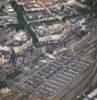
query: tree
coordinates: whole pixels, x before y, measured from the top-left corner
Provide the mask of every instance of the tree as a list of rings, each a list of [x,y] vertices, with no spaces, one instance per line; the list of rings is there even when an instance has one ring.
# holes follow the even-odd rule
[[[64,5],[62,5],[61,8],[61,12],[65,11],[64,10]]]
[[[0,8],[0,11],[4,11],[2,10],[6,8],[5,7],[3,4]]]
[[[4,81],[0,81],[0,89],[3,88],[7,87],[7,83]]]
[[[96,16],[97,18],[97,0],[85,0],[85,4],[86,4],[90,11],[90,15]]]

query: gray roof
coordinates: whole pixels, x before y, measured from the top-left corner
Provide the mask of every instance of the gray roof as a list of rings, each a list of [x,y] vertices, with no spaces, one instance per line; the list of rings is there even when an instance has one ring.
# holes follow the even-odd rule
[[[3,27],[5,28],[0,28],[0,43],[4,43],[3,44],[8,40],[11,39],[11,38],[14,34],[13,30],[10,28],[9,28]]]
[[[77,78],[75,77],[78,77],[84,73],[87,69],[87,68],[89,69],[92,63],[89,61],[83,60],[75,57],[71,55],[66,54],[62,54],[53,61],[48,64],[44,66],[36,72],[30,76],[29,76],[23,80],[23,82],[34,90],[35,90],[40,93],[39,94],[44,96],[51,97],[55,95],[60,92],[63,88],[64,87],[65,89],[68,85],[69,84]]]

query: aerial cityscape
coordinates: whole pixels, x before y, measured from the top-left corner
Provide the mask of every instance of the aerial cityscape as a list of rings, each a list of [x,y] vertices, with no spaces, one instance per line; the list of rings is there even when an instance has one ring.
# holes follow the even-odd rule
[[[0,100],[97,100],[97,0],[0,0]]]

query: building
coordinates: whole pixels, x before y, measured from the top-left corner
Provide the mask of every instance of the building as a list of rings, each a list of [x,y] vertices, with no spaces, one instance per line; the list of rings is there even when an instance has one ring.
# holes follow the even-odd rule
[[[16,13],[10,4],[8,3],[8,4],[3,6],[5,7],[1,9],[3,10],[0,11],[0,26],[6,26],[10,24],[17,24],[17,17]],[[5,0],[5,1],[6,1],[7,0]],[[2,2],[3,2],[3,1],[2,0]]]
[[[42,7],[41,8],[43,7],[45,9],[35,9],[33,11],[33,2],[31,8],[30,7],[28,12],[27,10],[26,13],[24,16],[25,19],[28,23],[33,31],[36,35],[39,41],[40,45],[43,44],[56,43],[56,42],[61,40],[65,38],[68,34],[71,31],[76,29],[76,31],[79,27],[80,30],[85,30],[85,25],[82,24],[85,22],[85,18],[77,13],[76,11],[65,4],[63,3],[64,4],[57,2],[53,5],[53,6],[45,8],[42,4]],[[64,8],[62,12],[60,9],[59,7],[58,9],[58,4]],[[37,1],[36,3],[38,3]]]
[[[20,99],[27,95],[25,92],[15,88],[9,89],[5,88],[5,89],[0,90],[0,100],[8,100],[6,99],[11,100],[22,100]]]
[[[0,49],[0,65],[4,71],[9,72],[13,70],[13,66],[12,66],[14,62],[13,53],[10,51],[1,51]]]
[[[25,13],[24,17],[26,21],[30,26],[30,27],[34,33],[37,37],[39,41],[40,42],[35,45],[40,48],[41,48],[42,51],[44,47],[45,49],[45,51],[50,52],[50,53],[54,51],[52,50],[63,48],[65,45],[66,47],[70,45],[70,47],[72,43],[74,44],[76,40],[73,39],[75,39],[74,32],[70,37],[71,31],[80,33],[78,31],[85,30],[86,26],[82,24],[85,22],[85,18],[78,13],[75,9],[73,9],[64,2],[64,0],[40,0],[32,0],[34,1],[28,0],[18,0],[18,3],[24,6]],[[69,41],[70,42],[66,44],[64,41],[65,41],[65,39]],[[69,37],[68,39],[65,38]],[[77,31],[74,31],[75,30]],[[63,45],[60,45],[61,44]]]
[[[4,51],[10,50],[10,47],[14,49],[13,50],[17,53],[23,51],[23,49],[27,48],[28,46],[32,46],[32,40],[27,31],[21,31],[23,30],[17,31],[16,30],[14,27],[9,27],[8,26],[4,27],[1,27],[0,30],[0,36],[1,34],[0,41],[0,50],[6,50]]]
[[[94,69],[95,65],[93,65],[92,61],[88,61],[86,60],[80,59],[72,55],[66,53],[62,53],[64,54],[61,54],[51,62],[45,65],[41,68],[35,73],[22,79],[23,84],[24,82],[24,87],[28,87],[31,89],[29,90],[35,91],[36,94],[42,96],[46,97],[49,100],[61,100],[59,99],[66,100],[71,100],[78,95],[80,90],[85,89],[86,86],[87,88],[87,84],[91,81],[91,77],[88,77],[93,70],[93,67]],[[83,82],[83,80],[85,77],[86,79]],[[80,84],[77,86],[76,86],[79,82]]]

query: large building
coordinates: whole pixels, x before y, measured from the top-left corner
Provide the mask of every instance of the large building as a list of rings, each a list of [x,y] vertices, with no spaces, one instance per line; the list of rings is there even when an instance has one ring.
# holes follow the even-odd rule
[[[24,87],[28,87],[30,90],[35,91],[36,95],[44,96],[45,97],[49,99],[47,100],[73,100],[73,97],[77,98],[76,97],[76,95],[78,95],[80,90],[85,89],[85,88],[89,82],[90,80],[91,82],[91,77],[88,77],[93,70],[93,67],[94,69],[95,65],[93,65],[92,61],[88,61],[86,60],[80,59],[76,57],[66,53],[62,53],[64,54],[61,54],[53,61],[44,66],[36,72],[33,74],[22,79],[23,84],[24,82]]]
[[[24,16],[25,20],[32,30],[34,34],[35,34],[39,41],[40,42],[36,44],[36,46],[41,48],[42,51],[44,49],[43,53],[44,51],[51,53],[56,49],[59,50],[59,49],[64,47],[65,46],[71,46],[71,44],[74,44],[76,40],[75,39],[75,35],[73,34],[79,33],[80,30],[85,30],[86,27],[85,26],[83,23],[85,22],[85,18],[78,13],[75,9],[73,9],[64,2],[64,0],[17,0],[17,3],[23,5],[25,12]],[[65,42],[66,39],[66,44]],[[70,38],[67,38],[68,37]],[[68,41],[70,42],[67,42]]]

